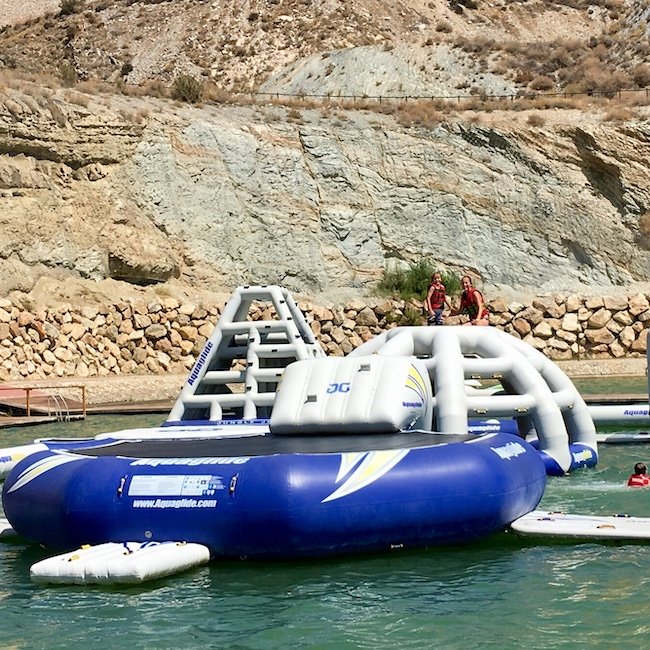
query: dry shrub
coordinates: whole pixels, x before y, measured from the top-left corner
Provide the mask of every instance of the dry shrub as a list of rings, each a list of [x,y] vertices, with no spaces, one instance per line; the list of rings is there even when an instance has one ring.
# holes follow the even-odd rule
[[[88,96],[81,93],[68,90],[64,95],[65,99],[70,103],[85,107],[89,107],[90,100]]]
[[[62,16],[71,15],[81,11],[84,3],[83,0],[61,0],[60,7],[60,15]]]
[[[542,75],[536,77],[530,82],[529,86],[534,90],[546,91],[555,89],[555,82],[550,78],[546,76]]]
[[[647,106],[650,102],[650,94],[646,91],[629,91],[621,94],[620,101],[622,105],[631,107],[640,106]]]
[[[125,121],[136,124],[143,124],[149,116],[149,111],[145,109],[141,109],[133,111],[125,109],[120,109],[119,112]]]
[[[602,119],[606,122],[624,122],[638,119],[638,113],[631,108],[626,106],[619,106],[621,105],[609,108],[604,115]]]
[[[98,25],[101,21],[101,20],[97,15],[97,14],[90,10],[86,11],[85,11],[83,15],[90,25]]]
[[[586,91],[604,94],[616,92],[622,89],[630,87],[632,84],[629,76],[625,72],[614,71],[603,69],[599,63],[593,63],[585,67],[583,86]]]
[[[286,117],[288,121],[300,124],[304,123],[303,117],[300,111],[295,108],[290,108],[287,113]]]
[[[300,97],[298,101],[294,104],[304,109],[314,109],[319,108],[322,102],[313,98],[309,97]]]
[[[632,78],[634,82],[637,86],[641,88],[645,88],[650,86],[650,65],[645,63],[636,66],[632,71]]]
[[[207,82],[204,87],[203,97],[207,101],[215,103],[232,103],[234,99],[231,93],[225,91],[212,82]]]
[[[60,79],[61,77],[61,82],[64,86],[69,87],[73,86],[77,83],[78,77],[76,70],[73,65],[66,61],[67,62],[62,63],[59,69]]]
[[[639,230],[641,235],[645,237],[650,238],[650,212],[646,212],[640,216],[639,221]]]
[[[528,107],[544,110],[559,108],[569,109],[580,107],[580,98],[566,97],[555,95],[536,95],[527,102]]]
[[[376,101],[364,98],[350,100],[350,99],[339,99],[334,96],[328,99],[336,103],[341,109],[353,111],[358,110],[356,111],[367,110],[374,111],[377,105]]]
[[[472,38],[462,37],[455,39],[455,44],[466,52],[477,54],[481,53],[487,55],[493,50],[495,49],[495,40],[487,36],[480,35]]]
[[[125,92],[125,94],[146,95],[161,98],[167,98],[169,95],[169,90],[162,81],[155,80],[140,87],[126,85],[126,88],[130,88],[133,92]]]
[[[224,101],[230,102],[242,106],[248,106],[257,105],[258,102],[254,94],[246,93],[228,93],[225,91],[221,92],[226,94],[221,96],[224,97]],[[227,99],[229,94],[230,99]]]
[[[397,111],[397,106],[391,102],[382,102],[377,104],[375,108],[376,112],[386,115],[394,115]]]
[[[569,109],[578,107],[579,100],[557,96],[534,95],[530,97],[521,97],[513,99],[501,98],[493,98],[485,100],[474,98],[464,100],[460,102],[448,105],[462,111],[467,111],[488,112],[496,110],[505,111],[544,110],[558,108]]]
[[[522,85],[526,85],[532,83],[534,76],[532,71],[527,69],[521,69],[516,71],[514,79],[517,84]]]
[[[201,82],[189,75],[179,75],[174,81],[172,86],[171,93],[173,99],[188,103],[197,103],[202,99],[203,87]]]
[[[432,127],[447,121],[447,116],[439,110],[432,102],[424,101],[400,104],[396,116],[398,123],[406,127],[412,127],[416,126],[427,127]]]
[[[486,102],[482,99],[478,98],[470,98],[462,101],[455,105],[461,110],[466,111],[484,111]],[[491,102],[491,109],[501,108],[501,100],[494,101],[496,102]],[[508,102],[504,102],[505,106],[509,104]]]
[[[93,80],[91,81],[84,81],[80,82],[76,85],[76,89],[86,94],[95,95],[102,93],[110,94],[114,92],[115,87],[109,83],[97,80]]]
[[[545,122],[543,117],[536,113],[533,113],[528,116],[527,120],[527,124],[531,126],[539,128],[544,126]]]

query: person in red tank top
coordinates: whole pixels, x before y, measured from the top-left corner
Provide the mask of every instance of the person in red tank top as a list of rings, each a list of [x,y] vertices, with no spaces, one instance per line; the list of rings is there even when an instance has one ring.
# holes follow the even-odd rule
[[[428,325],[443,325],[443,313],[446,303],[446,289],[442,280],[442,276],[440,272],[435,272],[432,276],[425,302],[425,306],[428,315],[427,318]]]
[[[465,314],[469,317],[469,321],[463,325],[468,325],[489,326],[489,312],[485,304],[484,299],[480,291],[474,287],[470,276],[466,275],[461,279],[463,290],[459,307],[451,312],[449,316],[454,316],[460,314]]]
[[[628,480],[627,485],[631,487],[646,487],[650,486],[650,476],[647,475],[647,468],[645,464],[641,462],[637,462],[634,467],[634,473],[630,476]]]

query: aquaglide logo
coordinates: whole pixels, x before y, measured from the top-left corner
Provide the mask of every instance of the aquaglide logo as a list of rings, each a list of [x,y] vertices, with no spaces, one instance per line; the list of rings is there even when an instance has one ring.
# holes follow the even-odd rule
[[[648,408],[628,409],[626,408],[623,413],[624,415],[631,416],[648,416],[649,414],[649,410]]]
[[[213,342],[208,341],[196,362],[188,379],[188,383],[191,387],[198,377],[201,369],[207,359],[210,352],[213,346]]]
[[[510,442],[500,447],[490,447],[490,449],[496,453],[501,459],[509,460],[522,454],[526,453],[526,449],[518,442]]]

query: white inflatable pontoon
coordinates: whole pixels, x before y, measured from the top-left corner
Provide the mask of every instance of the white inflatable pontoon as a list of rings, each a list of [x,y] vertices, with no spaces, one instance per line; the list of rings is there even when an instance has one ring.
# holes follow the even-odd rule
[[[646,352],[647,359],[646,374],[648,378],[648,403],[594,405],[589,405],[589,411],[595,423],[613,426],[618,425],[625,427],[650,427],[650,345]],[[598,443],[611,444],[634,444],[650,442],[650,431],[631,431],[627,430],[615,433],[597,433],[596,439]]]
[[[128,584],[139,583],[175,574],[206,563],[211,559],[209,549],[201,544],[178,542],[149,542],[145,543],[133,542],[107,543],[94,546],[86,546],[74,551],[48,558],[32,565],[30,572],[31,580],[36,583],[67,584]]]
[[[0,517],[0,539],[5,538],[13,538],[17,536],[16,532],[14,530],[6,518]]]
[[[526,536],[595,540],[650,540],[650,518],[628,516],[624,515],[606,516],[569,514],[561,512],[552,512],[535,510],[512,522],[510,528],[518,534]]]

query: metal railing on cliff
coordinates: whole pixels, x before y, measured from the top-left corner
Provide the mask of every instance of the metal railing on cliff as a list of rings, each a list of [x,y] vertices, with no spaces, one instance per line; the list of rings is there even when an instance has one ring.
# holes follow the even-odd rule
[[[483,93],[448,95],[381,95],[329,93],[297,93],[250,91],[230,91],[231,95],[246,96],[254,100],[258,98],[274,99],[278,101],[286,100],[350,101],[355,102],[361,101],[390,102],[431,101],[443,101],[456,102],[476,100],[483,101],[496,100],[511,100],[569,99],[583,97],[589,97],[620,100],[629,94],[643,94],[645,99],[650,99],[650,87],[631,89],[598,89],[576,92],[570,91],[546,92],[542,93],[531,91],[503,94],[489,94]]]

